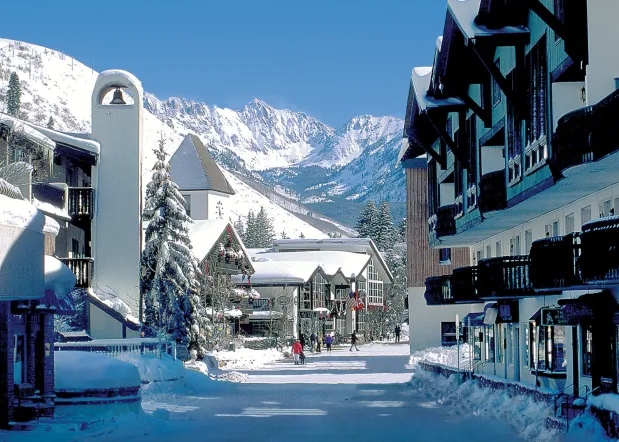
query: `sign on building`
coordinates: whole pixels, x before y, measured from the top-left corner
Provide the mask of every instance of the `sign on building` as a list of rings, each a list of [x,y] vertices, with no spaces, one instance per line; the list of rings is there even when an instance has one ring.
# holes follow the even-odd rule
[[[559,326],[568,325],[568,321],[564,316],[562,308],[541,308],[541,326]]]

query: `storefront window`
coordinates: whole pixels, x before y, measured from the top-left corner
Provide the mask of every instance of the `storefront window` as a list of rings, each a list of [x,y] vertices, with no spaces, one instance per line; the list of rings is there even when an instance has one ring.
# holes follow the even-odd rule
[[[494,332],[493,325],[488,325],[485,329],[485,341],[486,361],[490,362],[494,362],[495,358],[494,337]]]
[[[546,348],[547,352],[548,368],[553,371],[566,371],[567,367],[566,348],[566,330],[565,326],[555,326],[551,327],[547,327],[546,333],[547,335],[547,346]]]
[[[591,327],[590,325],[587,326],[583,325],[581,331],[582,329],[582,374],[585,376],[591,376],[592,352],[592,336],[593,338]]]
[[[529,327],[527,323],[523,324],[524,336],[524,343],[523,362],[523,366],[527,367],[529,364],[530,351],[529,342]]]
[[[509,328],[509,344],[508,359],[508,363],[509,365],[513,365],[514,359],[514,352],[519,350],[515,348],[514,347],[514,327],[510,323]]]
[[[482,344],[482,331],[481,327],[474,327],[473,330],[474,330],[473,334],[474,340],[474,360],[481,360]]]
[[[502,363],[504,363],[504,338],[505,340],[503,326],[498,324],[497,329],[497,346],[496,350],[497,354],[497,362]]]
[[[537,331],[539,335],[537,343],[537,352],[538,360],[537,369],[542,370],[546,370],[546,344],[545,346],[546,338],[546,327],[536,327]]]

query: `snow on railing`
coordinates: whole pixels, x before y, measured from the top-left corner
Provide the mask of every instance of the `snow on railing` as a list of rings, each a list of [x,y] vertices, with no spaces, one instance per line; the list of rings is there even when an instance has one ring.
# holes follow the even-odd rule
[[[83,342],[77,342],[55,343],[54,346],[55,351],[83,351],[106,354],[110,356],[116,356],[123,353],[128,353],[143,354],[148,353],[155,354],[160,358],[165,354],[170,354],[175,361],[177,351],[175,342],[169,342],[160,340],[156,338],[131,338],[129,339],[102,339]]]

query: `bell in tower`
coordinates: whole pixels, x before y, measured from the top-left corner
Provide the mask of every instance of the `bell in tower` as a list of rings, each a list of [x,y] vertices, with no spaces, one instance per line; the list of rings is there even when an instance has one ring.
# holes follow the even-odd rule
[[[126,104],[126,103],[123,98],[123,95],[121,89],[117,87],[115,91],[114,92],[112,102],[111,100],[110,104]]]

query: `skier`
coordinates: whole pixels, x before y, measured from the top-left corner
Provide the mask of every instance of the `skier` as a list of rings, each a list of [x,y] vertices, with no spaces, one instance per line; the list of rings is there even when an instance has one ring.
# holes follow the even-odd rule
[[[398,343],[400,342],[400,337],[401,329],[399,325],[396,325],[395,330],[395,334],[396,338],[395,342]]]
[[[294,360],[295,365],[298,365],[300,361],[300,356],[303,351],[302,348],[301,344],[298,340],[296,341],[295,341],[292,347],[292,352]]]
[[[349,351],[352,351],[353,345],[358,352],[359,350],[356,344],[357,340],[356,332],[354,331],[353,330],[351,337],[351,346]]]
[[[331,347],[333,342],[333,338],[331,334],[330,334],[325,337],[325,342],[326,348],[328,353],[331,353],[332,348]]]

